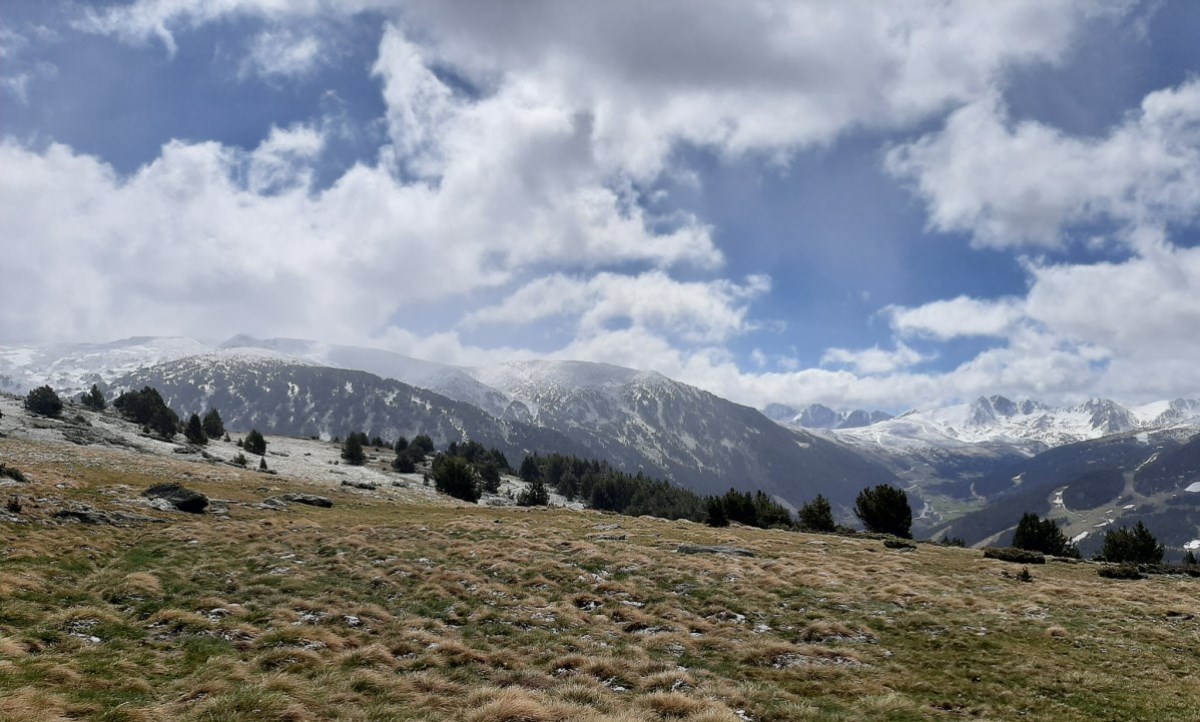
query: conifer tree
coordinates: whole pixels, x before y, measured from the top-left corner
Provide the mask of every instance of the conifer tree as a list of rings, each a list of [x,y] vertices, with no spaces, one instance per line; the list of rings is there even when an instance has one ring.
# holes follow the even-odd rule
[[[84,393],[81,397],[80,401],[84,407],[96,411],[102,411],[106,408],[107,404],[103,394],[99,389],[97,385],[93,384],[89,392]]]
[[[341,457],[348,464],[354,466],[362,466],[366,459],[363,447],[362,438],[366,435],[362,435],[355,433],[348,434],[348,436],[341,453]]]
[[[206,412],[202,419],[202,423],[205,434],[212,439],[219,439],[225,436],[226,432],[220,415],[217,409],[213,408]]]
[[[50,386],[45,385],[34,389],[28,393],[24,402],[25,408],[33,414],[55,418],[60,417],[64,404]]]
[[[544,482],[539,478],[527,484],[529,485],[519,493],[517,500],[518,505],[527,507],[538,506],[545,506],[549,504],[549,493]]]
[[[194,412],[189,418],[184,431],[185,437],[189,443],[197,445],[203,445],[207,444],[208,438],[204,430],[199,416]]]
[[[256,429],[252,429],[246,436],[243,443],[244,450],[253,454],[264,455],[266,451],[267,443],[263,435]]]
[[[887,484],[882,484],[873,488],[862,490],[856,499],[854,513],[869,531],[888,534],[903,538],[911,538],[912,514],[905,491]]]
[[[830,503],[823,495],[819,495],[811,501],[804,504],[801,508],[798,515],[799,526],[802,531],[817,532],[833,532],[836,528]]]

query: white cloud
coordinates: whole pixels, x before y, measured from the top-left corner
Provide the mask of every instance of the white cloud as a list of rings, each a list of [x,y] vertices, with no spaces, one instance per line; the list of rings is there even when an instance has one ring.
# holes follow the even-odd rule
[[[889,317],[891,327],[902,336],[921,336],[944,340],[965,336],[984,336],[1003,337],[1009,334],[1022,317],[1021,305],[1014,299],[982,300],[961,296],[952,299],[936,301],[916,307],[888,306],[882,312]]]
[[[892,351],[875,347],[867,349],[853,350],[841,348],[829,348],[823,355],[821,361],[822,365],[844,365],[852,367],[857,373],[870,375],[881,374],[889,374],[921,363],[931,358],[902,343],[898,343]]]
[[[555,275],[538,279],[520,288],[497,305],[476,310],[466,315],[465,324],[471,327],[493,323],[527,324],[555,317],[571,317],[580,337],[591,337],[603,333],[615,323],[626,323],[689,343],[718,343],[751,329],[752,325],[747,319],[750,301],[769,290],[769,278],[754,275],[740,285],[729,281],[697,282],[679,282],[660,272],[649,272],[636,276],[602,273],[588,279]]]
[[[1117,222],[1126,233],[1142,228],[1194,222],[1200,215],[1200,80],[1146,95],[1139,110],[1101,139],[1074,138],[1038,122],[1011,123],[1001,100],[995,94],[959,109],[950,116],[944,129],[890,151],[886,165],[893,174],[909,181],[927,204],[931,226],[937,230],[969,232],[978,246],[1005,247],[1026,244],[1054,247],[1062,244],[1065,231],[1073,225],[1103,220]]]
[[[327,62],[330,51],[316,34],[287,29],[272,29],[260,32],[251,40],[246,57],[242,61],[239,72],[243,76],[256,75],[269,79],[283,79],[300,78],[310,74]]]

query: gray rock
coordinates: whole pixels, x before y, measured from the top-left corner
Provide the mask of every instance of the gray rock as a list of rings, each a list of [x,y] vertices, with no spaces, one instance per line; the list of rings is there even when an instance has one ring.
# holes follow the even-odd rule
[[[160,484],[152,487],[143,492],[142,496],[152,499],[161,499],[169,502],[174,509],[185,512],[199,514],[203,513],[209,505],[209,500],[205,495],[177,484]]]
[[[677,553],[690,554],[717,554],[750,557],[756,556],[752,551],[742,548],[727,546],[714,546],[685,544],[681,544],[677,549]]]
[[[279,498],[286,502],[296,503],[323,508],[331,508],[333,505],[333,501],[326,497],[303,493],[289,493],[283,495]]]
[[[108,512],[102,511],[81,503],[70,503],[55,513],[54,517],[59,520],[76,522],[86,524],[122,526],[140,523],[165,523],[164,520],[144,515],[117,511]]]
[[[366,490],[378,490],[378,485],[371,482],[355,481],[343,480],[340,485]]]

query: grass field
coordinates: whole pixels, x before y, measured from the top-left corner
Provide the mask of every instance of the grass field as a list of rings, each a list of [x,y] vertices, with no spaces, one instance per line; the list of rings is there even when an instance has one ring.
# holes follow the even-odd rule
[[[1100,579],[1093,565],[1056,563],[1031,568],[1033,582],[1016,580],[1021,567],[983,558],[979,551],[920,545],[916,551],[887,550],[880,540],[736,528],[716,530],[693,524],[562,510],[521,510],[383,498],[181,459],[48,441],[0,439],[0,459],[23,470],[34,481],[1,489],[22,499],[21,521],[0,521],[0,720],[464,720],[478,722],[684,720],[689,722],[815,720],[1193,720],[1200,718],[1199,589],[1195,580],[1165,577],[1127,583]],[[227,516],[142,511],[169,521],[122,527],[50,523],[52,512],[71,499],[109,509],[160,480],[178,481],[230,504]],[[332,509],[293,506],[280,513],[253,506],[269,493],[288,490],[324,492],[336,501]],[[678,553],[683,543],[733,545],[753,552],[754,557]]]

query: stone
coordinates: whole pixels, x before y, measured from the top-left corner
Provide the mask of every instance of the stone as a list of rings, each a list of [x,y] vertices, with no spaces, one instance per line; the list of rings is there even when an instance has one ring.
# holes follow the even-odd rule
[[[188,513],[203,514],[209,505],[209,500],[205,495],[177,484],[158,484],[143,492],[142,496],[152,499],[161,499],[169,502],[174,509]]]
[[[729,546],[714,546],[685,544],[681,544],[677,549],[677,553],[690,554],[715,554],[754,557],[755,555],[752,551],[741,548]]]

